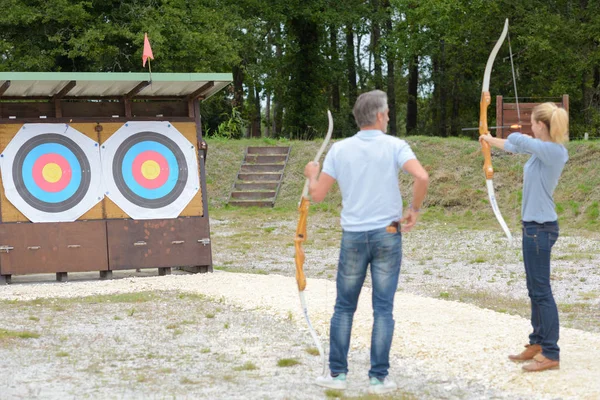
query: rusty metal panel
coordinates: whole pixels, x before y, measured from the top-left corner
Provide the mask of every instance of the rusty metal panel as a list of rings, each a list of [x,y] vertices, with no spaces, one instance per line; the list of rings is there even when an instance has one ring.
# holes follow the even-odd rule
[[[108,270],[108,261],[106,245],[106,223],[102,221],[78,221],[62,223],[20,223],[0,224],[0,275],[15,275],[35,273],[75,272]]]
[[[200,217],[151,220],[107,220],[109,263],[109,270],[151,268],[206,266],[212,266],[211,249],[208,218]]]

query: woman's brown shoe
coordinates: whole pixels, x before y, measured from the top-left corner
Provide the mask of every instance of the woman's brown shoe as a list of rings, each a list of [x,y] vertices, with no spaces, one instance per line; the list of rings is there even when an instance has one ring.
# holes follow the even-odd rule
[[[508,358],[512,361],[518,362],[532,360],[536,355],[541,353],[542,349],[539,344],[530,344],[525,346],[526,350],[517,355],[509,355]]]
[[[540,353],[535,356],[534,357],[532,362],[527,364],[522,367],[523,370],[527,372],[536,372],[553,369],[560,369],[560,362],[557,360],[553,360],[548,358],[544,356]]]

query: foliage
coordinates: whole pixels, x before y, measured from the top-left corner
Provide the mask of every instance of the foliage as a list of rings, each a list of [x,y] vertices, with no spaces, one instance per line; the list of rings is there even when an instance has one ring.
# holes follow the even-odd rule
[[[157,72],[234,72],[235,80],[231,90],[213,97],[203,111],[205,131],[216,132],[231,120],[231,108],[235,107],[254,135],[260,135],[269,127],[269,136],[306,139],[323,136],[327,122],[325,109],[331,108],[335,122],[334,137],[347,137],[356,131],[351,114],[355,94],[389,83],[388,93],[395,96],[399,134],[403,134],[408,100],[413,94],[408,87],[409,63],[417,59],[418,90],[416,134],[428,136],[460,136],[461,128],[474,126],[478,119],[478,103],[484,66],[506,18],[510,21],[510,38],[518,93],[522,101],[556,99],[567,93],[570,97],[571,137],[582,138],[586,131],[591,138],[600,137],[600,53],[597,34],[600,30],[600,3],[587,1],[431,0],[271,0],[267,1],[249,0],[153,0],[145,2],[134,0],[0,0],[0,71],[142,71],[141,60],[143,33],[149,33],[155,57],[151,68]],[[506,40],[497,56],[490,84],[492,96],[515,97],[509,46]],[[379,43],[373,43],[373,32],[383,29]],[[393,77],[388,74],[391,66],[396,72]],[[244,136],[237,131],[232,137]]]
[[[245,131],[247,123],[243,120],[239,111],[237,107],[232,107],[230,115],[224,114],[225,120],[219,124],[216,130],[214,131],[207,130],[207,136],[216,138],[229,139],[240,139],[243,135]]]

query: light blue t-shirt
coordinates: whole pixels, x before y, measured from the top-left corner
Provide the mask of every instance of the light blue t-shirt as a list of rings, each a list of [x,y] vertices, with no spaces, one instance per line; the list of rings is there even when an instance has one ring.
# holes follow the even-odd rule
[[[355,232],[367,231],[388,226],[391,222],[399,220],[402,215],[402,200],[399,186],[398,173],[406,161],[416,158],[410,147],[404,140],[385,134],[378,130],[360,131],[353,136],[335,143],[329,151],[324,161],[322,171],[337,180],[342,194],[342,202],[341,225],[343,230]]]
[[[552,142],[547,142],[519,133],[512,133],[505,142],[504,149],[514,153],[524,153],[532,155],[524,166],[524,175],[522,209],[522,221],[544,223],[558,220],[553,199],[553,194],[565,165],[568,160],[568,151],[563,145]]]

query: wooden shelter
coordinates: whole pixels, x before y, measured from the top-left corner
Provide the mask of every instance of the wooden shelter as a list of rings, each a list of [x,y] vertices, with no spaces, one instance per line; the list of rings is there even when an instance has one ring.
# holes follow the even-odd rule
[[[58,280],[65,280],[68,272],[99,271],[101,278],[111,277],[113,270],[157,268],[161,275],[170,273],[172,267],[182,267],[197,272],[213,271],[205,175],[206,142],[202,138],[200,103],[228,85],[233,80],[229,73],[153,73],[151,82],[147,73],[9,73],[0,73],[0,143],[2,179],[0,190],[0,283],[10,282],[11,275],[55,272]],[[123,159],[130,156],[131,148],[123,149],[120,159],[112,153],[110,166],[103,165],[105,144],[116,141],[122,145],[121,132],[124,139],[146,134],[136,142],[151,146],[140,154],[156,156],[158,161],[146,160],[149,181],[162,174],[167,177],[157,185],[167,186],[161,195],[152,194],[155,188],[139,192],[148,194],[126,193],[118,199],[103,186],[113,173],[127,173]],[[94,182],[102,182],[101,196],[91,200],[90,208],[70,222],[53,222],[58,204],[68,211],[89,192],[99,191]],[[63,181],[73,189],[56,201],[53,187]],[[91,143],[97,148],[86,155],[80,152],[78,143]],[[137,218],[132,218],[123,203],[137,202]],[[26,208],[42,214],[35,223],[23,213]],[[177,201],[181,193],[187,193],[188,198],[175,207],[169,203]],[[35,186],[47,177],[48,193]],[[158,154],[162,148],[174,151],[178,157]],[[174,216],[153,218],[163,209]],[[115,179],[127,193],[128,181]],[[65,167],[60,163],[73,158],[73,165]],[[43,143],[54,138],[63,143]],[[58,150],[43,154],[45,148]],[[56,156],[56,161],[40,162]],[[74,143],[73,151],[64,149]],[[167,160],[174,165],[159,164]],[[154,137],[161,143],[153,144]]]

